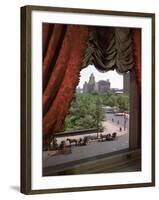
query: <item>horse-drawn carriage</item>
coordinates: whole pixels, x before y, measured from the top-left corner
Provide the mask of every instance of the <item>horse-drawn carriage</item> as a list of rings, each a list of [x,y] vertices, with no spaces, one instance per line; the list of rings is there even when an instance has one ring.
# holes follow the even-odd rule
[[[100,133],[100,137],[99,141],[110,141],[115,140],[116,136],[117,138],[117,133],[115,132],[111,134],[109,133],[105,135],[101,134]]]

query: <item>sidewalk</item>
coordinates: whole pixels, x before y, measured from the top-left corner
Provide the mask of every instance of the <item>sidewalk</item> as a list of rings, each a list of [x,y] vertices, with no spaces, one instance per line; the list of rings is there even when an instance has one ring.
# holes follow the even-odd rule
[[[124,132],[124,127],[108,120],[107,121],[103,121],[103,124],[102,122],[104,128],[104,132],[102,133],[106,134],[111,133],[112,135],[113,132],[117,132],[117,136],[120,136],[128,133],[128,132],[127,128]],[[120,126],[122,129],[122,131],[120,131]]]
[[[124,134],[119,137],[116,138],[116,140],[111,141],[97,142],[99,141],[92,142],[85,146],[81,146],[73,147],[71,149],[72,153],[70,154],[63,154],[51,156],[51,152],[43,152],[43,168],[46,167],[57,166],[57,169],[59,164],[66,164],[70,162],[76,161],[80,161],[82,159],[88,159],[92,157],[98,156],[104,154],[102,155],[109,153],[126,149],[129,147],[129,142],[128,144],[129,138],[128,134]],[[50,153],[50,155],[47,154]]]
[[[52,161],[46,162],[46,161],[49,157],[50,152],[44,152],[43,155],[43,162],[44,166],[49,164],[53,165],[53,163],[51,162],[55,162],[57,164],[62,163],[67,161],[71,161],[81,159],[88,156],[92,155],[93,156],[99,155],[105,153],[112,152],[118,150],[125,149],[123,148],[128,148],[128,130],[127,128],[124,132],[124,127],[113,122],[109,120],[105,121],[103,121],[103,125],[105,128],[104,132],[102,132],[102,134],[106,134],[116,132],[117,134],[118,139],[114,141],[106,142],[102,143],[96,142],[94,142],[86,146],[79,147],[73,148],[72,154],[68,155],[57,155],[49,159],[53,160]],[[67,142],[66,140],[68,136],[67,137],[63,137],[57,138],[57,142],[59,145],[61,141],[64,140]],[[96,131],[95,133],[81,135],[84,137],[85,136],[97,136],[97,135]],[[82,136],[76,135],[78,136],[69,136],[69,138],[74,139],[78,139]],[[120,126],[122,129],[121,133],[120,131]]]
[[[104,134],[109,134],[107,133],[113,134],[111,133],[116,132],[117,134],[117,136],[121,136],[128,133],[128,132],[127,128],[124,132],[124,127],[121,125],[116,124],[118,123],[114,123],[109,120],[105,121],[102,122],[104,128],[104,132],[101,133]],[[60,144],[61,142],[62,141],[67,139],[68,137],[68,136],[64,136],[64,137],[57,138],[57,143]],[[90,134],[83,134],[82,137],[89,136],[97,136],[97,132],[95,132]],[[81,135],[76,135],[78,136],[69,136],[70,140],[71,139],[77,139],[77,140],[81,138]],[[122,130],[121,133],[119,130],[121,126]],[[66,141],[66,143],[70,144],[69,143],[69,142]]]

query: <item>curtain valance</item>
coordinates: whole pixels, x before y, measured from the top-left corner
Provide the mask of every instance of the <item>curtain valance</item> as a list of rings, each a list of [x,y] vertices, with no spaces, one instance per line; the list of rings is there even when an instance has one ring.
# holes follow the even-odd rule
[[[87,48],[85,52],[85,55],[83,63],[83,67],[87,67],[88,65],[92,64],[99,70],[103,72],[103,71],[107,71],[116,69],[116,71],[120,73],[124,73],[130,70],[134,67],[134,59],[133,46],[131,29],[127,28],[103,28],[97,27],[99,28],[94,28],[90,33],[89,38],[87,44]]]

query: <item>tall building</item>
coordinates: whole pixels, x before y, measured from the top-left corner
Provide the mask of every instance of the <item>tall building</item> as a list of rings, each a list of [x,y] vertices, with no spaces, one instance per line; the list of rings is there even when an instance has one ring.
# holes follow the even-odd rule
[[[93,74],[93,72],[90,76],[89,81],[87,86],[88,88],[87,89],[88,93],[94,92],[95,90],[95,78]]]
[[[129,93],[130,89],[130,73],[128,72],[124,74],[123,77],[123,92],[125,93]]]
[[[103,93],[105,93],[109,91],[110,89],[110,82],[108,78],[106,81],[102,80],[101,79],[98,83],[98,92]]]
[[[85,83],[83,85],[83,93],[87,93],[88,91],[88,84],[85,80]]]
[[[90,76],[88,83],[87,84],[86,80],[83,86],[83,93],[89,93],[94,92],[105,93],[109,91],[110,89],[110,82],[108,78],[105,82],[105,80],[101,80],[98,82],[95,81],[95,76],[94,78],[93,72]]]
[[[95,78],[93,72],[90,76],[89,80],[89,84],[94,85],[95,83]]]

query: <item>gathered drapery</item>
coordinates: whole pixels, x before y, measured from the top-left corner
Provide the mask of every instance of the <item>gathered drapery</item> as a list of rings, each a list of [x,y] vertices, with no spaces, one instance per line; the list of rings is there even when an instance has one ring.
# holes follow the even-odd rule
[[[71,102],[74,97],[75,89],[78,82],[84,54],[84,51],[86,47],[86,42],[88,38],[88,34],[89,30],[87,26],[65,25],[51,25],[53,26],[48,28],[51,29],[50,34],[48,34],[49,40],[48,38],[47,50],[45,50],[43,62],[43,131],[44,139],[47,139],[51,135],[61,130],[64,120],[68,112]],[[44,47],[47,41],[46,37],[43,43]]]
[[[124,73],[130,70],[134,67],[134,56],[132,38],[132,34],[130,29],[128,28],[105,28],[97,27],[99,28],[94,28],[94,29],[90,34],[89,38],[85,55],[83,67],[85,67],[89,65],[89,64],[93,64],[98,70],[103,71],[107,71],[117,69],[115,70],[119,73]]]
[[[139,29],[118,28],[85,26],[74,25],[49,24],[45,23],[43,25],[43,69],[43,109],[43,129],[44,143],[54,134],[62,131],[64,120],[68,113],[70,105],[75,96],[74,96],[76,87],[79,81],[81,69],[91,64],[93,64],[98,70],[103,72],[116,69],[117,72],[124,73],[128,71],[135,70],[138,85],[140,91],[141,83],[141,30]]]

